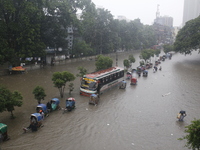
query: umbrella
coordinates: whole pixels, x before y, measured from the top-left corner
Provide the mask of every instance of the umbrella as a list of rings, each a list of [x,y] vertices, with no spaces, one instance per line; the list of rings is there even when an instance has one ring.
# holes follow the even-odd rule
[[[68,97],[68,100],[75,101],[75,98],[70,97],[69,99]]]

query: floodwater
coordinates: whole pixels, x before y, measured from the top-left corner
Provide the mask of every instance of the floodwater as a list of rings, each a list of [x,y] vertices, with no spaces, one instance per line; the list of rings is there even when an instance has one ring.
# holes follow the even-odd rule
[[[0,113],[0,122],[4,123],[8,125],[8,133],[11,139],[1,144],[1,150],[36,150],[40,149],[47,150],[188,150],[184,147],[185,141],[176,140],[184,135],[185,125],[189,125],[194,118],[199,119],[200,109],[200,55],[195,52],[191,55],[186,56],[179,54],[174,54],[171,60],[167,59],[161,63],[162,70],[155,73],[150,68],[148,77],[139,77],[137,85],[130,85],[130,81],[127,81],[127,89],[122,89],[114,88],[101,95],[100,102],[98,106],[88,105],[88,97],[80,96],[79,91],[80,81],[78,77],[74,82],[75,88],[71,96],[76,99],[76,109],[63,115],[61,110],[53,111],[43,122],[44,126],[36,132],[30,132],[23,134],[22,128],[29,125],[30,114],[35,112],[37,103],[32,93],[33,89],[38,85],[44,87],[47,96],[43,102],[44,103],[54,97],[60,98],[58,89],[54,87],[51,80],[53,72],[58,71],[68,71],[76,75],[78,73],[77,66],[83,66],[90,72],[94,71],[95,65],[95,60],[84,60],[75,62],[58,64],[54,66],[48,66],[42,69],[36,70],[32,70],[25,74],[21,74],[5,76],[0,76],[0,83],[7,86],[12,91],[17,90],[22,94],[24,103],[22,107],[16,107],[14,113],[16,119],[9,119],[10,113],[6,112]],[[188,113],[183,122],[178,122],[176,118],[177,114],[180,110],[184,110]],[[128,54],[123,53],[118,55],[118,66],[123,67],[123,60],[128,58]],[[69,95],[66,87],[64,98],[61,99],[61,107],[65,107],[65,100]],[[139,53],[135,52],[136,63],[133,64],[133,68],[139,65]],[[115,66],[115,56],[113,56],[114,64]],[[154,62],[156,58],[151,59]]]

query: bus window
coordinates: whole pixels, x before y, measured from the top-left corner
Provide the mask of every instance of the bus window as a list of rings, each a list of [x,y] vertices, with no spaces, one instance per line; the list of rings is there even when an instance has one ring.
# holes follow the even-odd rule
[[[89,84],[89,88],[92,89],[96,89],[97,87],[97,82],[92,82]]]

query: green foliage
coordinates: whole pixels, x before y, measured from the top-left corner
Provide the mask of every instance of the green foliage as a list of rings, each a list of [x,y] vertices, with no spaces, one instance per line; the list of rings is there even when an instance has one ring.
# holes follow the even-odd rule
[[[190,53],[194,50],[196,50],[200,51],[199,47],[200,43],[200,33],[199,35],[200,29],[200,16],[195,19],[193,19],[187,22],[183,28],[179,31],[177,37],[176,35],[176,40],[174,44],[174,51],[177,52],[187,55],[185,54],[192,54]]]
[[[5,87],[1,86],[0,87],[0,112],[6,111],[6,110],[11,113],[11,118],[14,118],[13,111],[14,111],[14,107],[16,106],[20,107],[23,103],[22,101],[23,97],[22,96],[19,92],[15,91],[13,93]]]
[[[38,87],[35,87],[32,93],[33,93],[35,98],[38,102],[38,104],[40,104],[42,99],[43,101],[46,96],[44,88],[40,86],[36,86]]]
[[[112,67],[113,61],[110,57],[105,56],[101,55],[98,55],[97,58],[97,60],[95,64],[96,66],[96,71],[109,68]]]
[[[67,82],[73,81],[75,80],[75,76],[71,73],[67,71],[63,71],[65,72],[54,72],[53,75],[52,80],[54,84],[54,86],[58,88],[60,93],[60,96],[63,97],[64,95],[64,90]]]
[[[173,51],[173,45],[166,44],[168,45],[163,45],[164,51],[166,53]]]
[[[76,43],[75,42],[73,49],[73,54],[80,57],[83,56],[89,56],[94,54],[92,49],[91,48],[89,44],[88,44],[84,41],[80,41]]]
[[[130,63],[128,59],[126,59],[123,61],[123,65],[128,69],[130,67]]]
[[[0,53],[0,62],[3,63],[7,62],[7,61],[13,64],[19,65],[20,58],[30,57],[37,56],[44,56],[45,52],[44,50],[45,46],[43,42],[41,42],[40,29],[40,24],[41,18],[44,13],[42,10],[42,1],[35,1],[34,3],[30,1],[20,1],[20,2],[13,0],[4,1],[6,0],[0,2],[0,37],[0,49],[2,50]]]
[[[155,52],[153,49],[144,49],[146,50],[142,50],[142,52],[140,54],[140,59],[146,60],[145,61],[145,62],[150,59],[150,58],[154,56]]]
[[[146,63],[143,61],[138,62],[140,63],[140,66],[142,66]]]
[[[87,75],[87,71],[84,67],[80,66],[79,68],[78,66],[79,74],[75,75],[78,77],[83,77],[86,73]]]
[[[185,140],[183,139],[187,140],[187,142],[185,146],[186,147],[188,147],[190,149],[197,150],[195,149],[200,150],[200,119],[198,120],[194,119],[196,120],[190,122],[192,123],[184,128],[186,128],[185,133],[187,133],[187,135],[182,138],[179,138],[179,140]]]
[[[71,1],[67,0],[59,1],[52,1],[34,0],[28,1],[4,0],[0,2],[0,55],[0,64],[7,62],[9,62],[13,65],[18,65],[21,57],[23,61],[27,57],[42,57],[46,55],[45,48],[47,47],[54,48],[56,52],[60,48],[66,50],[68,46],[68,33],[67,28],[72,26],[74,38],[73,50],[66,52],[77,56],[81,54],[85,56],[100,54],[106,54],[115,52],[118,50],[129,50],[149,47],[155,43],[155,35],[152,26],[144,25],[138,19],[128,22],[124,20],[120,21],[114,18],[110,11],[104,9],[96,8],[95,4],[90,0],[81,0]],[[77,19],[76,14],[78,9],[82,11],[81,21]],[[75,42],[79,37],[82,41],[80,42]]]
[[[157,57],[161,52],[161,50],[159,49],[155,49],[154,52],[154,53]]]
[[[135,59],[133,55],[129,55],[129,59],[130,63],[135,63]]]

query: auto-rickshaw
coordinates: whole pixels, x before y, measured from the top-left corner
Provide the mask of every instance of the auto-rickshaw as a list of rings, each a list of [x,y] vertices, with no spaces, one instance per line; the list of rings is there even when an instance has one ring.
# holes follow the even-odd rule
[[[39,113],[42,111],[46,117],[47,115],[48,117],[48,112],[46,104],[38,104],[36,108],[36,112]]]
[[[30,120],[30,124],[27,128],[23,128],[24,132],[26,132],[30,130],[34,132],[35,131],[37,131],[39,127],[42,127],[43,116],[39,113],[35,113],[31,114]]]
[[[145,70],[143,72],[143,77],[147,77],[148,76],[148,72],[149,71]]]
[[[126,75],[126,79],[131,79],[132,77],[132,72],[127,72]]]
[[[97,105],[99,101],[99,96],[96,94],[91,94],[89,100],[89,104]]]
[[[131,83],[130,84],[132,85],[136,85],[137,83],[137,78],[132,77],[134,78],[131,79]]]
[[[75,107],[75,98],[69,97],[71,98],[66,99],[66,107],[61,109],[63,110],[63,114],[68,111],[72,111]]]
[[[7,125],[2,123],[0,123],[0,142],[3,141],[5,141],[10,139],[7,133]]]
[[[124,80],[122,81],[121,82],[121,83],[119,87],[119,89],[126,89],[126,81]]]
[[[69,112],[70,111],[75,108],[75,98],[70,97],[70,99],[69,97],[66,101],[66,108]]]
[[[60,109],[59,102],[60,104],[60,100],[57,98],[52,98],[50,103],[51,103],[52,110]]]

